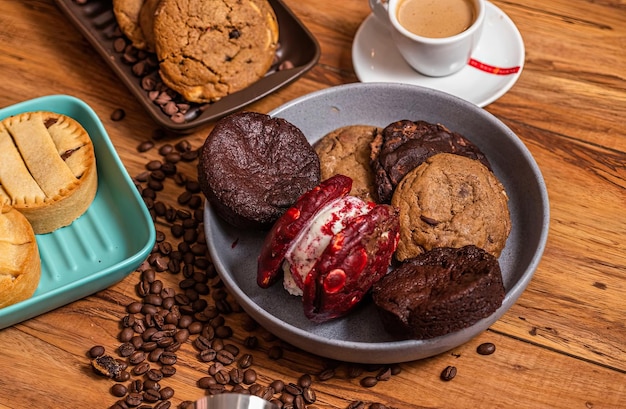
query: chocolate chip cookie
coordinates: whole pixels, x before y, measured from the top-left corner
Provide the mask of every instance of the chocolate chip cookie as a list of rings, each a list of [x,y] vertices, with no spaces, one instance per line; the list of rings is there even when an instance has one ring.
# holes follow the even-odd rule
[[[396,188],[391,203],[400,211],[400,240],[396,253],[396,258],[401,261],[411,258],[437,247],[461,247],[467,245],[475,245],[498,257],[505,244],[511,229],[511,224],[508,206],[508,197],[503,186],[490,170],[479,161],[455,154],[442,153],[432,156],[405,176]]]
[[[342,174],[350,177],[353,181],[351,195],[356,196],[366,201],[374,201],[374,192],[373,173],[370,166],[370,146],[380,129],[376,127],[367,125],[353,125],[336,129],[325,136],[314,145],[320,159],[322,180],[326,180],[336,174]]]
[[[123,34],[131,41],[132,45],[138,49],[146,49],[146,44],[144,34],[140,26],[139,21],[140,12],[144,4],[144,0],[113,0],[113,11],[119,27]]]
[[[202,1],[180,0],[162,0],[156,12],[154,23],[154,31],[156,51],[159,62],[159,72],[163,81],[167,86],[181,94],[187,101],[202,103],[217,101],[223,97],[247,87],[264,76],[270,68],[274,58],[278,40],[278,23],[274,12],[267,0],[208,0]]]
[[[385,127],[372,144],[372,165],[378,202],[389,203],[394,189],[405,175],[428,158],[438,153],[452,153],[469,157],[480,161],[489,168],[490,166],[484,154],[472,143],[462,135],[451,131],[441,124],[434,124],[423,121],[400,120],[392,123]]]

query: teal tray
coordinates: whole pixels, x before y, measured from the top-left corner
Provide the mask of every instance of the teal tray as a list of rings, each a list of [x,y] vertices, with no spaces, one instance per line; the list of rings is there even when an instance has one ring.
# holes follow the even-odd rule
[[[132,272],[148,257],[155,243],[155,228],[147,208],[117,154],[104,127],[95,112],[84,102],[74,97],[65,95],[50,95],[23,102],[0,110],[0,119],[25,112],[43,110],[50,111],[70,116],[82,124],[91,137],[95,151],[98,174],[98,187],[95,199],[87,211],[70,225],[50,233],[36,236],[40,254],[42,271],[39,286],[32,297],[19,303],[0,309],[0,330],[7,327],[57,308],[104,289],[118,282]]]

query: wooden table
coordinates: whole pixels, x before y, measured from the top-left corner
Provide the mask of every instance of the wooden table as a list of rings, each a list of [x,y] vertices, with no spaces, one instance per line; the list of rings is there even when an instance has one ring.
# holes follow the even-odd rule
[[[626,8],[622,1],[522,0],[493,1],[512,18],[523,36],[526,48],[525,68],[519,80],[508,93],[486,108],[519,135],[536,159],[544,175],[550,198],[551,222],[546,252],[530,285],[518,301],[494,326],[468,343],[436,357],[400,365],[401,372],[371,388],[361,387],[358,378],[348,378],[345,365],[338,366],[335,378],[323,382],[313,377],[317,400],[311,407],[346,408],[361,400],[366,408],[374,402],[397,408],[569,408],[592,409],[626,407],[626,203]],[[89,103],[101,118],[131,177],[140,174],[148,161],[161,158],[156,148],[139,154],[136,146],[153,136],[157,126],[80,33],[73,27],[51,0],[0,0],[0,107],[43,95],[62,93],[76,96]],[[0,331],[0,408],[108,408],[117,400],[108,391],[114,382],[94,374],[86,352],[94,345],[102,345],[113,355],[120,343],[117,338],[126,304],[138,298],[135,289],[140,277],[137,271],[113,287],[43,315]],[[289,100],[318,89],[357,81],[351,61],[351,46],[356,30],[369,13],[366,0],[285,1],[320,41],[322,53],[318,64],[300,80],[246,108],[265,113]],[[322,358],[287,348],[281,360],[268,359],[267,348],[277,343],[256,329],[262,345],[253,353],[260,384],[267,385],[273,378],[295,383],[302,373],[318,374],[328,363]],[[205,392],[196,386],[197,379],[207,374],[208,364],[199,362],[191,345],[181,348],[177,374],[163,382],[176,390],[171,407],[202,397]],[[245,313],[233,313],[227,319],[235,334],[231,341],[243,348]],[[209,126],[183,138],[198,148],[210,130]],[[498,347],[494,355],[482,356],[475,352],[477,345],[491,341]],[[457,377],[448,383],[438,377],[447,365],[457,366]],[[175,207],[177,193],[165,191],[158,198]],[[127,116],[121,121],[111,120],[112,111],[123,107]],[[166,285],[177,285],[178,276],[164,274]],[[193,164],[180,168],[194,178]],[[159,139],[156,146],[179,141]]]

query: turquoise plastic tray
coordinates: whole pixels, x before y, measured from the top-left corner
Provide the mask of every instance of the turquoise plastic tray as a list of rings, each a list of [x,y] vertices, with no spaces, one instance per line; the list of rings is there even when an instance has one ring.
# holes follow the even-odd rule
[[[133,271],[147,258],[155,242],[156,233],[151,217],[133,182],[121,162],[99,118],[87,104],[77,98],[65,95],[51,95],[23,102],[0,110],[0,119],[25,112],[43,110],[64,114],[79,121],[91,137],[94,147],[98,172],[98,189],[95,199],[86,212],[69,226],[36,237],[41,259],[42,273],[38,288],[32,297],[19,303],[0,309],[0,329],[4,328],[49,311],[104,289],[116,283]]]

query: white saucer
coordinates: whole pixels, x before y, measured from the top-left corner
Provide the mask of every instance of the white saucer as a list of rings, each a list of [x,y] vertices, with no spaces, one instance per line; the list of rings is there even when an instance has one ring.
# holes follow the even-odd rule
[[[453,75],[442,77],[427,77],[413,70],[404,60],[393,44],[387,28],[372,15],[368,16],[357,30],[352,48],[352,59],[355,72],[361,82],[392,82],[412,84],[439,90],[454,95],[483,107],[493,102],[503,95],[515,84],[521,73],[524,63],[525,49],[521,35],[512,20],[502,10],[487,1],[487,11],[484,29],[478,46],[471,58],[485,65],[502,69],[517,68],[516,72],[508,74],[494,74],[469,65]]]

